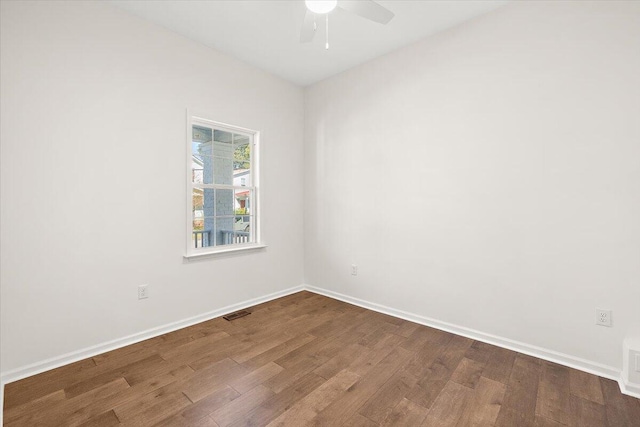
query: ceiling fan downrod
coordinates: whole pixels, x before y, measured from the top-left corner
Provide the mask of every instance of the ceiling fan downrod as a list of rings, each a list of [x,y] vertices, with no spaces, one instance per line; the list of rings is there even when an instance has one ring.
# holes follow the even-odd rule
[[[329,48],[329,24],[328,22],[329,14],[325,15],[326,21],[326,40],[325,49],[328,50]]]

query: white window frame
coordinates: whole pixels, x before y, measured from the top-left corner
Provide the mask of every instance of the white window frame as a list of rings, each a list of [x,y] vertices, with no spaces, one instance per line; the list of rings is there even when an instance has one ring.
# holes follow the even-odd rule
[[[259,184],[260,178],[259,167],[260,161],[259,148],[260,132],[258,131],[214,121],[208,118],[208,115],[197,113],[187,110],[186,160],[186,181],[187,185],[186,218],[186,252],[185,259],[259,249],[267,247],[260,238],[260,203]],[[192,131],[194,124],[214,129],[247,136],[251,139],[251,164],[250,183],[244,187],[252,191],[253,197],[251,201],[253,222],[250,229],[252,242],[215,246],[202,247],[198,248],[193,247],[193,192],[194,186],[192,180],[192,142],[193,136]],[[233,185],[208,184],[213,188],[221,188],[236,189]]]

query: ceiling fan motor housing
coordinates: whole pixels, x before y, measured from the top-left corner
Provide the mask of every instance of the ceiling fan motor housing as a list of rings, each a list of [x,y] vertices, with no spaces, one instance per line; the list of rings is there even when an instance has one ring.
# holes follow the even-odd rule
[[[337,4],[337,0],[305,0],[305,4],[310,11],[319,14],[325,14],[330,12],[336,8]]]

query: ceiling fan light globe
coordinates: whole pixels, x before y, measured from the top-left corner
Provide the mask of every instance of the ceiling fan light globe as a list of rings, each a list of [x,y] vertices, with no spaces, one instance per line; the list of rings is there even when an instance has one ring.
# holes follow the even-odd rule
[[[318,14],[326,14],[334,10],[337,5],[337,0],[305,0],[306,7],[312,12]]]

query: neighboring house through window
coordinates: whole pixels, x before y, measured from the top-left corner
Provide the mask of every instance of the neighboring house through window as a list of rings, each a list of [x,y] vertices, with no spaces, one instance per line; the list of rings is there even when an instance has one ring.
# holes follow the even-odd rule
[[[264,246],[259,243],[257,167],[258,158],[257,154],[258,132],[233,126],[217,123],[201,117],[189,116],[188,155],[189,175],[187,180],[188,196],[187,257],[244,249],[250,249]]]

